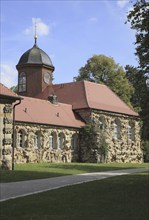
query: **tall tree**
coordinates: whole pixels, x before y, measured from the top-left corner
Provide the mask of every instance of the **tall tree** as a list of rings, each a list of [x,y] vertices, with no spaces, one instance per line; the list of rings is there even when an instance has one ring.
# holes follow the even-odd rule
[[[135,40],[136,48],[136,53],[134,53],[138,56],[140,69],[141,69],[144,74],[149,74],[149,4],[148,0],[137,0],[135,4],[133,5],[133,9],[128,12],[127,19],[129,23],[130,21],[131,27],[132,29],[136,30],[136,42]]]
[[[87,62],[84,67],[80,67],[79,74],[77,77],[74,77],[75,82],[76,81],[86,80],[98,83],[102,83],[108,86],[125,102],[129,105],[131,106],[130,101],[133,91],[133,86],[131,85],[126,77],[126,74],[122,67],[118,64],[116,64],[113,58],[102,55],[94,55],[94,56],[87,60]]]
[[[131,100],[133,106],[139,113],[143,122],[142,131],[142,138],[145,140],[149,140],[149,87],[147,83],[146,82],[146,76],[142,74],[142,72],[138,69],[134,67],[127,65],[125,69],[126,69],[126,75],[129,81],[133,86],[134,88],[134,93]]]

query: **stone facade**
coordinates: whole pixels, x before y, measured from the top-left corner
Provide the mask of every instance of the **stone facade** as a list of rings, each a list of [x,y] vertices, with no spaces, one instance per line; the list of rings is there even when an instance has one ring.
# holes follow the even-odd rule
[[[93,128],[93,133],[89,140],[88,134],[86,137],[83,134],[80,144],[80,155],[81,161],[86,162],[118,162],[143,163],[143,154],[140,143],[141,143],[140,136],[140,121],[138,118],[129,116],[103,112],[94,110],[91,114],[91,118],[90,122],[92,122]],[[86,114],[84,113],[84,114],[86,118]]]
[[[140,136],[140,118],[117,114],[94,110],[82,110],[77,112],[87,123],[91,123],[93,126],[93,131],[89,131],[87,136],[81,134],[82,129],[44,125],[15,122],[15,132],[14,136],[15,142],[14,161],[15,163],[56,162],[71,162],[76,161],[101,163],[102,162],[122,162],[139,163],[143,162],[143,154],[140,143],[141,143]],[[1,160],[1,166],[4,168],[11,169],[12,155],[12,104],[0,104],[0,111],[1,117],[0,122],[1,148],[0,152]]]
[[[43,125],[29,124],[25,124],[17,123],[15,129],[15,163],[42,162],[68,162],[77,161],[78,159],[78,131],[77,129],[69,128],[55,127]]]
[[[6,103],[4,103],[0,104],[0,140],[0,159],[1,167],[5,169],[11,169],[12,155],[12,129],[13,117],[13,113],[12,104],[9,103],[9,100],[5,100]]]

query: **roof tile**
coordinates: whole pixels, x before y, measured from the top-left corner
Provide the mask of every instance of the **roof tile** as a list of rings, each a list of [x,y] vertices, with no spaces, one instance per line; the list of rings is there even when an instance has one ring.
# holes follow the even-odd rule
[[[67,104],[58,103],[58,105],[53,104],[48,101],[44,100],[27,97],[22,97],[23,99],[20,105],[16,106],[16,113],[15,118],[16,116],[16,121],[25,122],[36,123],[52,125],[70,127],[74,127],[78,128],[84,125],[84,121],[83,123],[80,119],[76,117],[78,116],[74,114],[72,110],[72,106]]]
[[[14,97],[20,97],[18,95],[11,90],[9,89],[1,83],[0,84],[0,94],[3,95]]]

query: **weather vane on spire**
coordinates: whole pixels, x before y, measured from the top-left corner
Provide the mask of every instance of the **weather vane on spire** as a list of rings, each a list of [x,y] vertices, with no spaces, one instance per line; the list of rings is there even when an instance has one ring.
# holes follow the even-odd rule
[[[35,35],[34,33],[35,44],[36,46],[37,40],[37,32],[36,34],[37,28],[37,24],[35,19]]]

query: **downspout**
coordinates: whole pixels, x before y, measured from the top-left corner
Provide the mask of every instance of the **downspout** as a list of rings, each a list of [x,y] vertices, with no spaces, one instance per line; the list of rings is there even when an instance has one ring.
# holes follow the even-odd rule
[[[13,125],[12,130],[13,128],[12,136],[13,134],[12,141],[12,171],[14,171],[14,154],[15,140],[15,107],[21,103],[21,98],[18,103],[14,104],[13,109]]]

